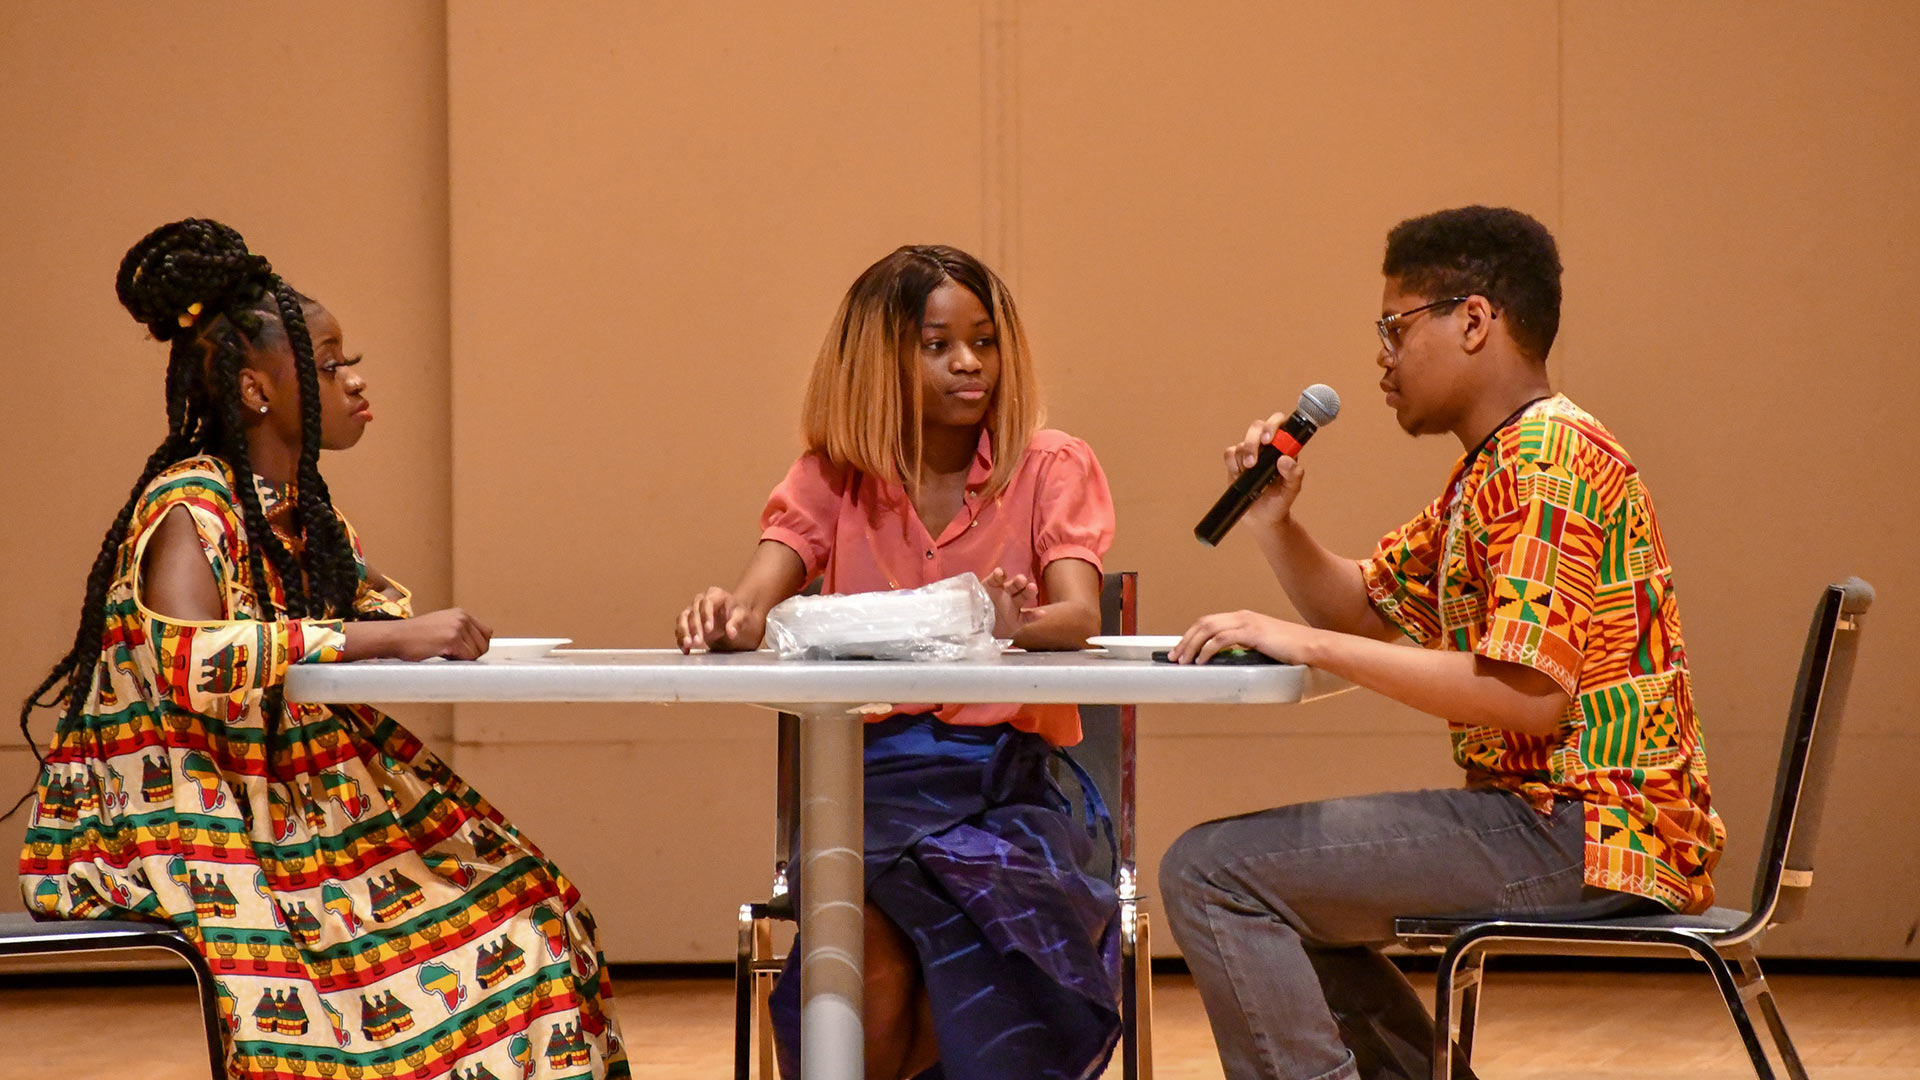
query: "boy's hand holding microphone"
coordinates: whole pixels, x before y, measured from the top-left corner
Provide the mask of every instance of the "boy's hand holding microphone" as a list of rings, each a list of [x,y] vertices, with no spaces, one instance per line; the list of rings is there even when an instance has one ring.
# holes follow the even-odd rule
[[[1339,395],[1325,384],[1315,384],[1303,392],[1293,414],[1276,414],[1250,425],[1244,441],[1223,451],[1231,484],[1194,530],[1201,543],[1214,547],[1244,515],[1267,529],[1283,525],[1300,490],[1305,473],[1296,456],[1311,436],[1339,415]],[[1250,648],[1283,662],[1292,659],[1292,645],[1300,635],[1313,633],[1312,629],[1256,612],[1246,610],[1205,616],[1195,622],[1168,655],[1176,663],[1205,663],[1224,648]]]

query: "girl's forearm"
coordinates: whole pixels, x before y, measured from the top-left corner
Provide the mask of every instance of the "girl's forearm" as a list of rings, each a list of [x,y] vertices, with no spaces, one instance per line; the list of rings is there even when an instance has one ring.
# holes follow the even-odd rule
[[[762,621],[772,607],[799,592],[807,583],[804,563],[793,549],[778,541],[762,540],[757,546],[733,592],[734,599],[750,609]]]
[[[1084,648],[1088,638],[1099,632],[1099,613],[1097,606],[1081,600],[1068,600],[1029,609],[1028,620],[1013,635],[1013,645],[1031,651],[1064,651]]]

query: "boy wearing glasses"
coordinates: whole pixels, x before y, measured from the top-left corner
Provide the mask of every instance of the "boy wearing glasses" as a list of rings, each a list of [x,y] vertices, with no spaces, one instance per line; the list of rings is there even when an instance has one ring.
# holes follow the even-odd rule
[[[1495,914],[1593,918],[1707,908],[1725,829],[1712,809],[1669,563],[1645,485],[1627,453],[1601,423],[1550,388],[1545,362],[1559,323],[1561,265],[1553,238],[1539,222],[1515,210],[1468,206],[1402,222],[1388,235],[1378,361],[1385,400],[1409,435],[1452,434],[1465,450],[1436,499],[1356,562],[1321,547],[1292,513],[1305,472],[1291,457],[1244,520],[1307,626],[1248,611],[1204,616],[1185,633],[1172,658],[1199,664],[1231,645],[1314,666],[1447,721],[1466,783],[1457,789],[1380,794],[1283,807],[1196,826],[1177,841],[1159,868],[1169,919],[1204,999],[1228,1078],[1428,1077],[1434,1028],[1420,997],[1382,953],[1396,915]],[[1283,417],[1272,416],[1226,452],[1229,473],[1246,468]]]

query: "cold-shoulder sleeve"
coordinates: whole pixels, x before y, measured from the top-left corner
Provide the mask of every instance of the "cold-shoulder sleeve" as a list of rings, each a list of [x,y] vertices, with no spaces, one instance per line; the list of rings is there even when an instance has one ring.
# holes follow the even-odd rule
[[[189,513],[230,615],[234,610],[235,583],[244,543],[230,493],[220,483],[188,482],[152,490],[135,519],[141,524],[131,552],[132,605],[136,608],[135,631],[145,640],[130,642],[151,661],[154,686],[167,701],[186,711],[228,722],[238,721],[267,689],[281,684],[291,664],[338,660],[345,645],[344,624],[338,619],[282,619],[270,621],[246,618],[200,621],[173,619],[147,608],[141,596],[140,567],[148,543],[167,514],[177,507]]]
[[[343,517],[341,522],[345,525],[355,558],[358,581],[353,606],[355,614],[397,619],[411,618],[413,613],[410,589],[389,577],[387,583],[401,594],[398,598],[389,597],[370,583],[364,551],[356,530]]]
[[[1104,570],[1103,558],[1112,545],[1116,529],[1115,508],[1107,480],[1090,446],[1081,439],[1068,437],[1047,451],[1036,478],[1033,546],[1035,566],[1043,571],[1048,564],[1061,558],[1078,558]]]
[[[849,479],[849,471],[835,466],[822,454],[815,452],[804,455],[795,462],[784,479],[771,493],[761,516],[762,540],[777,541],[794,550],[802,559],[808,581],[821,574],[831,553],[844,493]]]

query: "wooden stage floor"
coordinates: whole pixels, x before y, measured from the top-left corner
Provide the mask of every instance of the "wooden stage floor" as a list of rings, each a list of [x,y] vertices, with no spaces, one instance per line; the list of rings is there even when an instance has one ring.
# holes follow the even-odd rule
[[[1622,1080],[1677,1076],[1692,1080],[1733,1080],[1753,1075],[1705,971],[1655,973],[1495,971],[1485,990],[1476,1072],[1486,1080]],[[204,1080],[194,994],[190,984],[119,984],[31,989],[14,975],[0,987],[0,1079],[58,1077],[62,1080],[133,1077],[161,1080]],[[1808,1068],[1819,1080],[1920,1080],[1920,977],[1909,975],[1789,975],[1769,976]],[[617,980],[617,1007],[634,1061],[634,1076],[647,1080],[713,1080],[731,1075],[731,982],[725,979],[631,977]],[[1157,1080],[1213,1080],[1222,1076],[1199,999],[1188,976],[1156,977],[1155,1058]],[[1631,1018],[1668,1047],[1687,1046],[1663,1060],[1619,1041],[1615,1018]]]

